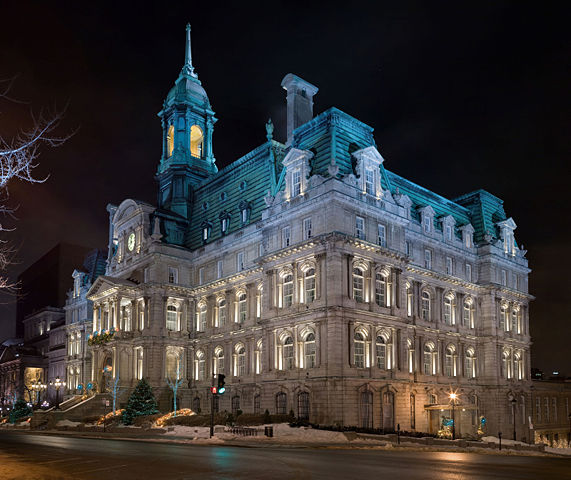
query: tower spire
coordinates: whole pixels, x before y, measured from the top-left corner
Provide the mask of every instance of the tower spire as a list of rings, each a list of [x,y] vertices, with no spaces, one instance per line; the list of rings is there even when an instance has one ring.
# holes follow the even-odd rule
[[[191,41],[191,28],[190,23],[187,23],[186,28],[186,43],[185,58],[185,62],[184,66],[182,70],[182,74],[185,74],[197,78],[197,74],[195,73],[194,68],[192,64]]]

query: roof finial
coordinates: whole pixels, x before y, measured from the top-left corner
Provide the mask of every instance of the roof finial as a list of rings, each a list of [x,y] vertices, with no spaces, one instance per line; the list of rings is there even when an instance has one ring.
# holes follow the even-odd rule
[[[181,73],[197,78],[197,74],[194,72],[194,68],[192,64],[191,41],[191,27],[189,22],[186,26],[186,44],[185,59],[185,63]]]

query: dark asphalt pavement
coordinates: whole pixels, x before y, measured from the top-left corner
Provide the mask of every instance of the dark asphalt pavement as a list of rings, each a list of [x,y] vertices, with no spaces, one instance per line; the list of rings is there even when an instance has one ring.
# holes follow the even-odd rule
[[[266,447],[200,446],[103,439],[93,439],[8,432],[0,432],[0,479],[122,479],[290,479],[408,479],[437,480],[492,479],[524,479],[562,480],[571,479],[571,459],[539,456],[516,456],[447,452],[366,449]]]

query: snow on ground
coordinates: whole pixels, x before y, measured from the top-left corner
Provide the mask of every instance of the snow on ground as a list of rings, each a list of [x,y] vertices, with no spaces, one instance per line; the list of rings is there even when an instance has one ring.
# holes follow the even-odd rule
[[[571,456],[571,448],[561,448],[545,447],[545,452],[562,455],[566,455]]]
[[[164,435],[170,435],[183,437],[202,438],[210,438],[210,431],[209,427],[198,427],[182,426],[178,425],[171,427],[167,427],[168,431]]]
[[[523,445],[527,446],[528,444],[523,442],[506,439],[502,438],[502,446],[504,446]],[[499,444],[499,438],[494,436],[486,436],[480,439],[484,442]]]
[[[81,422],[75,422],[65,419],[57,422],[56,427],[75,427],[81,424]]]

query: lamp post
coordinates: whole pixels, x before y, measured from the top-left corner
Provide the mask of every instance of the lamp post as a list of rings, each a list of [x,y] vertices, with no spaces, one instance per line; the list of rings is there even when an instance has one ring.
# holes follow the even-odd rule
[[[48,385],[41,383],[39,379],[36,379],[32,385],[32,389],[36,392],[36,403],[37,407],[35,408],[39,408],[40,406],[41,395],[41,391],[46,389]]]
[[[55,410],[59,410],[59,391],[61,387],[65,387],[66,383],[65,381],[61,381],[59,377],[59,376],[54,380],[50,381],[50,385],[54,387],[56,390],[56,399]]]
[[[515,416],[516,406],[517,401],[514,396],[511,400],[512,408],[513,428],[513,440],[516,441],[516,414]]]
[[[455,393],[450,393],[449,395],[452,406],[452,439],[455,440],[455,402],[457,398],[457,394]]]

